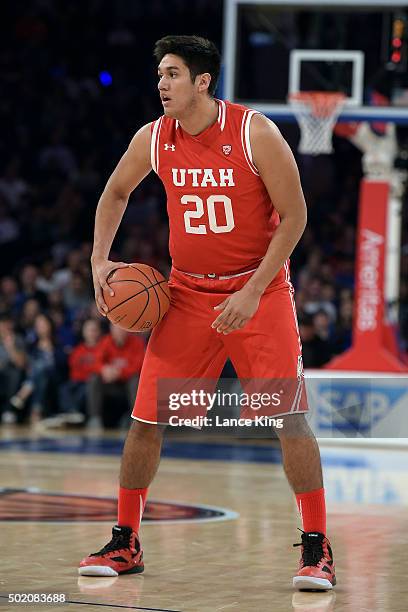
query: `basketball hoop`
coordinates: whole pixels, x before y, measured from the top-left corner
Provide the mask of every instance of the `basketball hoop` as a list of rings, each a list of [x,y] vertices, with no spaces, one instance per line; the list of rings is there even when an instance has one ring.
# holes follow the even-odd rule
[[[333,152],[332,143],[332,134],[334,126],[346,100],[346,96],[342,93],[336,92],[304,91],[290,94],[289,101],[299,125],[301,133],[301,138],[298,149],[300,153],[313,155],[324,154],[329,154]]]

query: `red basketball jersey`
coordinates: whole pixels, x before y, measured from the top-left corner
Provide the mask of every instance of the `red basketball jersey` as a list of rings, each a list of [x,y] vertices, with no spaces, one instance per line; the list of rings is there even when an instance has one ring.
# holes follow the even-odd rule
[[[184,131],[177,120],[163,116],[152,124],[151,153],[152,167],[165,185],[170,231],[170,253],[175,267],[186,272],[224,274],[242,271],[257,267],[265,254],[279,219],[265,187],[253,162],[249,135],[251,119],[256,112],[243,106],[218,100],[219,112],[217,121],[198,135],[193,136]]]

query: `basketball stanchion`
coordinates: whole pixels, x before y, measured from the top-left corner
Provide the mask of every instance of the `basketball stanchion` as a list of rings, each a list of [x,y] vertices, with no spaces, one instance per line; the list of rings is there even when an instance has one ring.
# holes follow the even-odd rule
[[[398,297],[399,277],[398,271],[391,270],[387,258],[388,248],[391,238],[394,244],[400,241],[400,222],[395,218],[395,211],[400,212],[406,172],[394,169],[394,163],[398,152],[395,125],[387,123],[384,135],[380,136],[373,132],[368,123],[363,122],[356,129],[354,134],[349,137],[350,141],[363,151],[363,165],[364,177],[361,183],[357,240],[357,252],[352,347],[331,361],[325,368],[336,370],[392,372],[408,372],[408,367],[400,357],[396,340],[387,316],[385,287],[387,275],[394,274],[392,292],[396,301]],[[400,206],[396,208],[395,203],[399,198]],[[390,226],[393,230],[393,237],[390,236]]]

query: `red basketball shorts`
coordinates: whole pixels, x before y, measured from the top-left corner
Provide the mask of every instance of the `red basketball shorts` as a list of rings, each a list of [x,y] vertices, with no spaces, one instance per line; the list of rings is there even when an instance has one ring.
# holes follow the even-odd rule
[[[157,388],[159,379],[218,379],[228,356],[240,379],[281,379],[294,381],[295,386],[303,384],[301,348],[292,288],[286,266],[277,276],[262,295],[258,310],[242,329],[234,331],[227,335],[218,332],[210,326],[221,312],[213,309],[231,294],[241,289],[250,278],[250,274],[223,280],[206,278],[202,279],[187,275],[173,268],[170,276],[171,306],[163,320],[153,331],[149,341],[140,377],[138,391],[132,415],[134,419],[149,423],[163,422],[158,418],[158,403]],[[299,400],[302,393],[295,392],[290,401],[283,402],[270,417],[296,412],[307,412],[307,403]]]

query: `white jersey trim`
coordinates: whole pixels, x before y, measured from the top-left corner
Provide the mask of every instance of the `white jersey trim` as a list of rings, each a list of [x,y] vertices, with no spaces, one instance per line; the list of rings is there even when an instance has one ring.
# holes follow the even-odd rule
[[[244,113],[241,126],[241,140],[242,146],[244,153],[245,158],[251,170],[255,175],[259,176],[259,173],[253,161],[252,150],[250,140],[250,125],[252,118],[255,114],[258,114],[257,111],[247,109]]]
[[[219,104],[218,122],[220,126],[221,131],[223,131],[225,126],[226,120],[226,105],[224,101],[222,100],[218,100]]]
[[[151,164],[154,171],[158,174],[159,166],[159,151],[158,149],[160,133],[161,125],[164,117],[160,117],[155,123],[152,131],[151,142]]]

